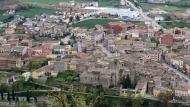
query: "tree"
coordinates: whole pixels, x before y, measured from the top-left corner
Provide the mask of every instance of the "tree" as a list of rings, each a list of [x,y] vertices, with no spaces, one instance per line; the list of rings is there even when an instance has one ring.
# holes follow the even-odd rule
[[[1,99],[4,100],[4,92],[2,91],[0,91],[1,95]]]
[[[87,107],[87,105],[85,97],[81,95],[71,95],[72,99],[73,100],[75,105],[78,107]]]
[[[157,39],[153,37],[152,39],[151,37],[151,42],[156,43],[159,41],[155,40]]]
[[[136,96],[138,97],[134,97],[132,100],[132,103],[133,107],[143,107],[142,104],[143,106],[144,100],[141,96]]]
[[[26,101],[22,101],[21,103],[20,101],[19,107],[29,107],[27,102]]]
[[[4,92],[10,91],[9,90],[9,86],[7,84],[3,83],[0,85],[0,90]]]
[[[70,17],[69,18],[69,22],[73,22],[73,16],[72,16]]]
[[[13,91],[15,91],[13,87],[12,90],[12,98],[15,102],[15,92]]]
[[[9,71],[22,74],[22,73],[26,72],[20,68],[16,67],[15,68],[11,68]]]
[[[53,106],[64,107],[68,107],[68,104],[66,95],[64,95],[62,94],[62,90],[58,93],[52,93],[54,92],[49,93],[49,98],[53,100],[51,101]]]
[[[0,86],[1,95],[1,99],[4,100],[4,93],[9,91],[9,89],[10,89],[8,85],[4,83],[3,82]]]
[[[108,107],[108,106],[106,102],[104,97],[104,93],[100,92],[102,93],[98,93],[96,96],[95,101],[93,101],[94,103],[94,107]]]
[[[132,88],[131,80],[130,79],[129,75],[125,76],[121,79],[121,84],[123,87],[124,88]]]
[[[7,100],[10,101],[11,100],[10,96],[10,92],[8,92],[7,95]]]
[[[162,92],[158,95],[158,99],[165,105],[163,106],[167,106],[169,100],[170,101],[172,98],[172,91],[166,90],[167,91]]]
[[[36,103],[36,106],[39,107],[48,107],[47,103],[43,101],[44,102],[40,102]]]
[[[15,100],[17,101],[15,102],[19,102],[19,99],[17,95]]]
[[[26,98],[27,102],[30,102],[30,94],[28,90],[27,89]]]
[[[162,34],[164,31],[165,30],[161,29],[158,31]]]
[[[171,21],[172,20],[171,16],[166,16],[165,19],[167,21]]]
[[[76,19],[76,21],[80,21],[80,18],[77,14]]]
[[[48,65],[48,59],[46,59],[42,62],[41,66],[45,66]]]
[[[32,61],[30,64],[30,69],[34,70],[40,68],[41,67],[41,63],[36,62]]]
[[[37,97],[34,97],[34,101],[37,102]]]

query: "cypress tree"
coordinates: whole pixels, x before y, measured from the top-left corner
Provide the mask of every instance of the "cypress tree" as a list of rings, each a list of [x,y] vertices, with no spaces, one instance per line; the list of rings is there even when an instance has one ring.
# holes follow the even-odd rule
[[[37,104],[37,97],[34,97],[34,100]]]
[[[27,102],[30,102],[30,94],[28,90],[27,89],[26,98]]]
[[[10,96],[10,92],[8,92],[7,95],[7,100],[10,101],[11,100]]]
[[[132,88],[131,80],[130,79],[129,75],[125,76],[123,79],[122,77],[121,83],[124,89],[125,88]]]
[[[4,93],[5,92],[1,91],[1,99],[4,100]]]
[[[12,98],[15,102],[15,96],[14,87],[12,90]]]
[[[19,100],[18,96],[16,96],[16,100],[14,101],[19,102]]]

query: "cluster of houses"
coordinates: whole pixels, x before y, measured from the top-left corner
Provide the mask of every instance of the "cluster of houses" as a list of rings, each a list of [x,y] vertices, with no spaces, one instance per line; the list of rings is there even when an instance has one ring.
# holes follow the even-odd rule
[[[27,39],[27,37],[22,39],[21,41],[20,38],[14,37],[14,35],[6,38],[1,37],[0,39],[1,43],[0,52],[0,66],[1,66],[0,68],[3,69],[18,67],[22,67],[23,66],[28,62],[29,58],[28,48],[30,47],[30,43],[31,41]]]
[[[47,59],[49,64],[43,66],[38,69],[32,71],[31,76],[35,79],[47,79],[48,76],[57,76],[59,72],[63,72],[67,70],[71,71],[75,71],[79,73],[80,82],[85,84],[100,85],[105,89],[119,87],[120,95],[125,96],[128,90],[120,87],[121,80],[129,74],[132,83],[138,82],[134,90],[135,94],[145,96],[143,95],[150,94],[156,97],[162,92],[167,90],[172,91],[175,99],[190,101],[190,87],[184,78],[162,65],[165,64],[188,77],[190,76],[190,57],[189,55],[190,29],[173,28],[163,31],[155,28],[142,22],[135,23],[122,21],[116,21],[110,22],[104,26],[100,25],[96,25],[94,28],[90,29],[68,26],[68,25],[71,20],[71,16],[75,19],[76,16],[80,16],[81,20],[91,16],[93,12],[88,10],[81,12],[58,12],[53,15],[47,15],[45,14],[31,18],[16,17],[13,21],[6,23],[2,23],[0,26],[5,27],[5,32],[0,38],[0,69],[15,68],[15,67],[22,68],[29,67],[31,62],[37,63]],[[64,6],[66,4],[60,4],[60,6]],[[100,12],[100,16],[105,15]],[[18,34],[18,30],[23,32]],[[94,3],[92,4],[96,6],[98,4]]]

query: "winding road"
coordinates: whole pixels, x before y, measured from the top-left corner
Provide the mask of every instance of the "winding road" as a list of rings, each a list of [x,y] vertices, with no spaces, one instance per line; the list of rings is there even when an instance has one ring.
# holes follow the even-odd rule
[[[160,29],[167,30],[161,26],[153,19],[148,16],[143,12],[142,8],[138,7],[135,6],[131,1],[127,0],[122,0],[126,3],[123,5],[128,5],[132,7],[133,9],[139,13],[141,17],[144,22],[150,22],[152,26],[157,28]]]

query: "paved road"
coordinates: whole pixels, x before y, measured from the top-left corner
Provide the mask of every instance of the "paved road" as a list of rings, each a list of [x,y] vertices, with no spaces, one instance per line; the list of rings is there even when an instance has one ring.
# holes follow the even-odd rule
[[[162,26],[161,26],[153,19],[148,16],[143,12],[142,8],[138,7],[137,7],[131,2],[127,0],[125,0],[125,4],[128,5],[130,5],[135,11],[139,12],[140,16],[142,17],[143,21],[148,22],[146,21],[151,22],[152,25],[157,28],[161,29],[161,28],[165,30]]]
[[[175,69],[168,65],[164,63],[162,65],[167,68],[169,68],[169,71],[172,71],[178,75],[182,78],[183,78],[188,81],[189,84],[190,82],[190,78],[181,72],[176,69]]]

